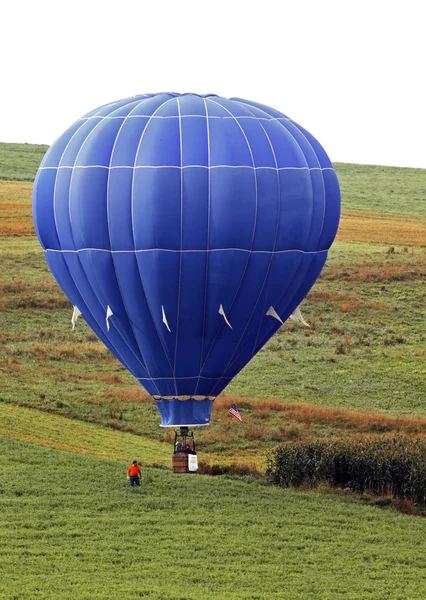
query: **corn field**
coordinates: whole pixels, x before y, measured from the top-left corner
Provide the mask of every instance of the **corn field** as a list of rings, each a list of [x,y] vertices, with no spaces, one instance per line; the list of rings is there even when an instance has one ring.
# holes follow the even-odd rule
[[[384,438],[368,437],[312,442],[284,443],[272,450],[268,458],[268,474],[275,485],[283,487],[299,487],[305,485],[314,487],[324,482],[335,488],[349,488],[357,492],[369,492],[379,496],[391,495],[396,499],[409,500],[420,506],[426,506],[426,438],[420,437],[393,436]]]

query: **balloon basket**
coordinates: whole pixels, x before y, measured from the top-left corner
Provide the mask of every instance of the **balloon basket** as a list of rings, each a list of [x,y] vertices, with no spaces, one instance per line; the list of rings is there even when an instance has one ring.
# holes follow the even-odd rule
[[[172,459],[172,473],[193,473],[198,471],[198,464],[194,437],[194,433],[189,431],[188,427],[181,427],[179,432],[175,430],[174,451]]]

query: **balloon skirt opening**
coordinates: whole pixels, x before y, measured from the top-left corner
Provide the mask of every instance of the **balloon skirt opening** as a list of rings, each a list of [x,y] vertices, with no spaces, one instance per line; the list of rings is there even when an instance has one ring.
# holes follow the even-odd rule
[[[177,399],[167,400],[163,399],[155,400],[161,419],[161,427],[184,426],[201,426],[209,424],[211,411],[214,400],[206,398],[202,400],[196,400],[192,398],[187,400],[181,400]]]

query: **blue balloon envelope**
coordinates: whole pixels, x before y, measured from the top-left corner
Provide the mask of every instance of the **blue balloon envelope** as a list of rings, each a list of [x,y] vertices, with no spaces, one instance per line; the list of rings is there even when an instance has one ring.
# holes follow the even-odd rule
[[[340,210],[340,192],[336,174],[323,148],[311,134],[277,110],[247,100],[210,95],[159,93],[131,97],[99,107],[73,124],[48,150],[37,173],[33,191],[33,213],[36,230],[48,264],[61,288],[95,333],[156,400],[163,426],[208,424],[213,400],[251,359],[299,305],[319,275],[337,230]]]

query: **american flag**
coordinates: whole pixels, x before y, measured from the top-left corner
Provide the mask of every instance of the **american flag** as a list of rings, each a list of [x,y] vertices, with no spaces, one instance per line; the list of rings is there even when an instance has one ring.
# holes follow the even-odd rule
[[[228,414],[232,415],[233,416],[239,421],[241,422],[242,420],[241,416],[235,404],[232,404],[231,408],[229,409]]]

